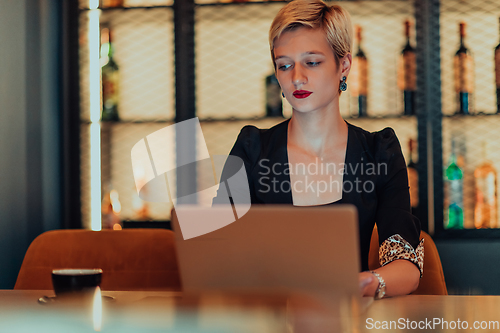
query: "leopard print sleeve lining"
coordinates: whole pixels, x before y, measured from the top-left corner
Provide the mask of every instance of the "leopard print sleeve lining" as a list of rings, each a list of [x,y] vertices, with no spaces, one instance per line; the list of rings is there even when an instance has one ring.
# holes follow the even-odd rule
[[[415,249],[404,239],[398,234],[395,234],[387,239],[380,245],[379,250],[379,260],[381,267],[397,259],[405,259],[410,261],[416,265],[419,269],[421,278],[423,273],[424,243],[424,238],[420,241],[416,249]]]

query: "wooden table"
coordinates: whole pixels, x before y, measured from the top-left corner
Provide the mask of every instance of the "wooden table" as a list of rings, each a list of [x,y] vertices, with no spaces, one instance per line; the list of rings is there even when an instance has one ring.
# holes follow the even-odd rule
[[[186,295],[170,292],[110,292],[103,291],[104,295],[114,296],[115,301],[102,301],[102,332],[211,332],[215,333],[256,332],[260,333],[273,332],[450,332],[458,331],[469,332],[500,332],[500,297],[494,296],[406,296],[375,301],[361,313],[350,312],[341,306],[333,311],[314,299],[301,296],[288,297],[283,295],[264,296],[240,295]],[[0,290],[0,332],[94,332],[92,305],[72,302],[55,301],[44,305],[38,303],[37,299],[43,295],[52,295],[52,291],[26,291]],[[448,322],[448,330],[444,322]]]
[[[291,308],[290,296],[282,295],[263,296],[247,295],[222,295],[218,294],[186,295],[174,292],[110,292],[103,291],[102,295],[115,297],[112,301],[102,300],[102,332],[117,332],[121,333],[134,332],[161,332],[246,333],[289,332],[290,325],[299,328],[303,323],[292,324],[289,319]],[[67,333],[94,332],[93,310],[92,300],[86,302],[81,300],[55,300],[41,305],[37,300],[44,295],[53,296],[53,291],[34,291],[0,290],[0,332],[62,332]],[[313,318],[313,323],[306,323],[308,329],[313,325],[318,325],[317,317],[321,318],[322,306],[306,297],[295,297],[293,311],[303,311],[306,319]],[[324,327],[331,320],[325,315],[326,319],[318,323]]]

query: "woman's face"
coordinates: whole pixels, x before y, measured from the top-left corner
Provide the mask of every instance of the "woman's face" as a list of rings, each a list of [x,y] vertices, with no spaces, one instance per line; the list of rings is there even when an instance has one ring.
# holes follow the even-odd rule
[[[284,33],[276,40],[274,52],[275,56],[276,74],[278,80],[286,98],[290,103],[295,111],[304,112],[309,112],[323,109],[327,110],[338,105],[339,93],[339,87],[342,76],[347,76],[350,68],[351,58],[350,53],[340,60],[340,66],[338,66],[333,52],[322,30],[302,27]]]

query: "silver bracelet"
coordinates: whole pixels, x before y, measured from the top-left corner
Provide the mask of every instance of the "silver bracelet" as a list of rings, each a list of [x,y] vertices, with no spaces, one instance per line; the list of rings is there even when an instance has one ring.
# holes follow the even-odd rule
[[[384,280],[378,273],[374,271],[370,271],[378,280],[379,282],[374,298],[376,300],[382,299],[385,296],[386,292],[386,285]]]

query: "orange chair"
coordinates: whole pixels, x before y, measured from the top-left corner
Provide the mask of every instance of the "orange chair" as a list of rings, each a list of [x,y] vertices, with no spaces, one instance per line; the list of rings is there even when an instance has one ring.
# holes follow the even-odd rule
[[[437,249],[430,235],[421,230],[420,239],[424,238],[424,271],[418,287],[412,294],[421,295],[448,295],[441,262]],[[372,270],[380,267],[378,255],[379,244],[377,228],[375,227],[372,235],[369,254],[369,269]]]
[[[110,230],[97,231],[83,230],[57,230],[45,232],[37,237],[30,245],[24,258],[14,289],[29,289],[48,290],[52,289],[51,270],[58,268],[101,268],[103,272],[101,287],[104,290],[180,290],[181,286],[175,249],[174,235],[172,231],[161,229],[127,229],[118,231]]]

